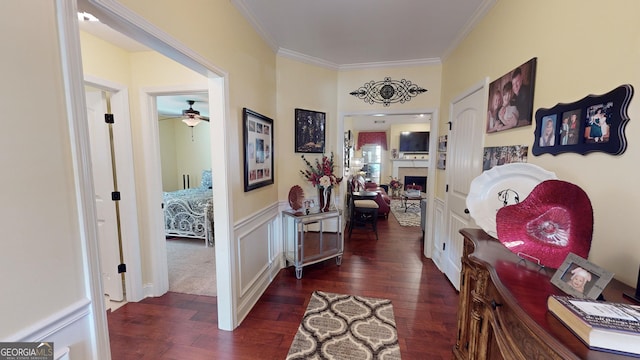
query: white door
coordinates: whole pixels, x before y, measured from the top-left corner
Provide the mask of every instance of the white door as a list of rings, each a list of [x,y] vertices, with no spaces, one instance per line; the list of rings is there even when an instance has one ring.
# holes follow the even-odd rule
[[[453,101],[450,108],[451,129],[448,142],[447,177],[447,185],[446,202],[447,206],[445,222],[446,230],[442,250],[443,271],[455,287],[459,290],[459,285],[463,244],[463,238],[458,230],[475,225],[466,208],[466,200],[472,180],[482,172],[482,165],[484,126],[487,103],[486,89],[488,84],[484,81]]]
[[[89,125],[91,156],[98,224],[98,236],[103,287],[104,292],[112,301],[124,301],[123,288],[121,276],[118,272],[118,266],[120,262],[120,250],[118,236],[118,227],[116,213],[116,206],[111,195],[115,188],[113,180],[112,167],[112,159],[108,126],[105,122],[104,115],[107,111],[106,100],[101,90],[87,88],[85,92]]]

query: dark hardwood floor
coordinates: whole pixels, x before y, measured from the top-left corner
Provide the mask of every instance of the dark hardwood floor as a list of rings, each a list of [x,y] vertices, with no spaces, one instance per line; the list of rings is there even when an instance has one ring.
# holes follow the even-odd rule
[[[214,359],[285,359],[313,290],[392,299],[402,359],[451,359],[456,333],[458,294],[446,278],[431,261],[423,256],[420,227],[401,227],[391,213],[388,219],[378,221],[379,240],[368,230],[355,228],[351,239],[345,239],[345,249],[342,265],[338,267],[333,259],[305,267],[302,280],[296,280],[293,267],[282,270],[238,328],[232,332],[222,331],[217,328],[217,303],[215,297],[170,293],[158,298],[149,298],[137,303],[129,303],[107,315],[113,360],[140,359],[177,359],[181,360]]]

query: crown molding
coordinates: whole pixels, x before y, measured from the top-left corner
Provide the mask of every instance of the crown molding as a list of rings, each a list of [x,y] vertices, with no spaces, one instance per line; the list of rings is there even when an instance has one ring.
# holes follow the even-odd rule
[[[441,60],[438,58],[423,58],[425,59],[401,60],[397,61],[377,62],[365,63],[345,64],[339,66],[339,70],[357,70],[377,68],[404,67],[418,66],[431,65],[437,65],[441,64]]]
[[[483,2],[464,27],[458,33],[455,39],[445,51],[440,59],[444,60],[447,59],[450,54],[454,51],[467,36],[478,24],[495,4],[496,4],[497,0],[484,0]]]
[[[279,47],[277,42],[261,25],[256,18],[248,8],[243,0],[230,0],[230,1],[242,15],[252,26],[260,36],[264,39],[274,52],[278,52]]]

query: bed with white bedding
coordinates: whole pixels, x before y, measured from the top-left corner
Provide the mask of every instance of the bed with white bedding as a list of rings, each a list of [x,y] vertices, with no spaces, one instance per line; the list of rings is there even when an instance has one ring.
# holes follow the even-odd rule
[[[165,235],[170,236],[187,237],[204,239],[207,246],[213,246],[213,198],[211,182],[211,170],[204,170],[202,177],[201,186],[197,188],[186,189],[169,192],[164,192],[164,203]]]

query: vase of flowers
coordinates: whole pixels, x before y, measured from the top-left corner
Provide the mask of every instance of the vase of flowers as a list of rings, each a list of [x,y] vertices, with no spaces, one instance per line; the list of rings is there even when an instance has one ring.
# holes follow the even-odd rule
[[[343,177],[337,177],[334,173],[335,166],[334,163],[334,155],[332,152],[329,157],[323,155],[321,160],[315,158],[315,164],[313,164],[302,155],[301,157],[307,166],[307,170],[300,170],[301,175],[315,187],[318,189],[318,195],[320,206],[320,211],[328,211],[331,206],[331,194],[333,186],[338,184],[342,181]]]
[[[389,183],[389,186],[391,190],[391,196],[394,197],[399,197],[403,185],[398,179],[394,177],[390,177],[391,179]]]

